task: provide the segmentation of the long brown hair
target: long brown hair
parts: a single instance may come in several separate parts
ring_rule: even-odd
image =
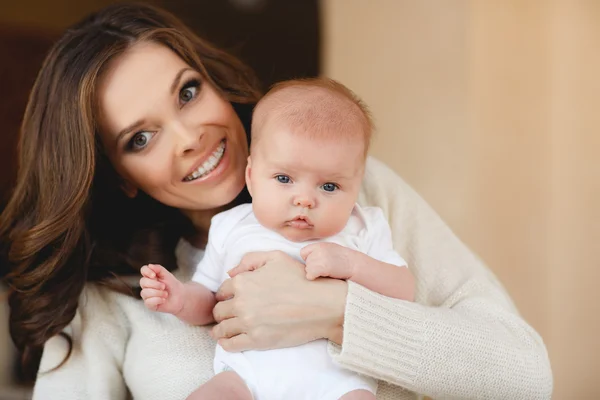
[[[139,41],[153,41],[167,46],[214,85],[235,107],[239,114],[246,104],[254,104],[260,95],[252,72],[237,59],[200,39],[171,14],[151,6],[139,4],[117,4],[104,9],[68,29],[47,55],[31,92],[20,133],[17,183],[0,221],[0,253],[10,269],[6,279],[9,287],[10,334],[21,353],[26,372],[32,377],[37,371],[44,343],[52,336],[60,334],[73,318],[85,283],[90,281],[132,294],[114,278],[139,272],[139,266],[149,262],[162,263],[170,269],[175,267],[174,248],[181,235],[192,226],[177,211],[161,204],[142,193],[132,200],[125,197],[119,188],[119,178],[103,153],[96,132],[95,87],[108,62]]]

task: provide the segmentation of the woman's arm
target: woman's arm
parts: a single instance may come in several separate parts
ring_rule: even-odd
[[[459,398],[463,399],[508,398],[548,399],[552,389],[552,376],[543,341],[516,313],[499,287],[484,283],[488,278],[472,278],[438,306],[418,304],[389,298],[369,290],[355,283],[322,278],[310,282],[304,276],[303,265],[284,254],[269,252],[261,255],[267,259],[263,267],[251,272],[242,273],[225,282],[218,291],[214,315],[218,323],[213,329],[213,334],[227,351],[292,347],[321,337],[344,346],[330,345],[330,351],[335,360],[345,367],[418,393],[436,398]],[[430,283],[435,292],[451,281],[451,273],[443,268],[439,270],[440,279]],[[425,291],[430,291],[427,282],[418,282],[417,301],[423,301]],[[253,253],[255,259],[261,254]]]
[[[46,342],[37,379],[34,387],[33,400],[45,400],[50,399],[73,400],[87,399],[91,400],[126,399],[128,392],[121,373],[125,347],[128,336],[127,323],[111,303],[109,296],[114,295],[89,284],[81,298],[79,310],[67,330],[73,341],[71,353],[65,364],[54,370],[50,371],[62,362],[69,351],[68,342],[62,336],[55,336]]]

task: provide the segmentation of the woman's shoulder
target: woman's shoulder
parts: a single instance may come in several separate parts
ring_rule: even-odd
[[[392,169],[383,162],[372,156],[367,157],[365,172],[365,180],[376,180],[397,179],[402,180]]]
[[[127,300],[125,295],[95,283],[87,283],[84,287],[80,296],[77,310],[73,318],[63,331],[63,335],[57,335],[49,339],[44,346],[44,351],[40,366],[40,371],[50,371],[67,358],[70,364],[80,360],[83,353],[88,353],[92,347],[100,349],[108,354],[120,354],[129,331],[128,319],[123,310],[122,303]]]
[[[148,310],[142,301],[135,297],[121,293],[99,284],[89,283],[83,289],[76,315],[64,332],[69,339],[59,335],[52,337],[45,345],[40,370],[47,373],[66,359],[66,364],[49,374],[45,374],[35,387],[39,391],[57,391],[57,382],[66,382],[67,387],[79,387],[82,393],[89,393],[92,385],[110,383],[108,390],[117,390],[116,381],[126,377],[128,388],[135,398],[172,398],[168,393],[178,393],[182,386],[190,386],[189,391],[211,377],[212,356],[215,344],[209,334],[209,328],[189,326],[172,315]],[[147,382],[159,382],[165,375],[164,370],[155,368],[171,358],[179,361],[169,367],[169,384],[149,387]],[[186,371],[196,371],[192,380],[186,378]],[[104,398],[117,398],[113,396],[100,396]],[[92,369],[96,374],[85,373]]]
[[[131,295],[125,294],[111,288],[105,285],[90,282],[85,285],[80,296],[77,313],[71,325],[75,329],[78,325],[81,329],[85,325],[91,324],[93,322],[100,321],[104,324],[109,323],[116,323],[122,327],[126,327],[128,318],[126,318],[125,309],[127,308],[127,304],[133,301],[137,301],[137,299]]]

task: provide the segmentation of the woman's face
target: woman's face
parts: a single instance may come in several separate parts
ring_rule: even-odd
[[[140,189],[161,203],[190,212],[213,209],[230,203],[244,187],[244,174],[248,152],[247,138],[241,122],[231,105],[196,71],[165,46],[143,41],[135,45],[113,61],[101,78],[98,90],[99,129],[101,140],[112,163],[124,181],[123,188],[131,197]]]

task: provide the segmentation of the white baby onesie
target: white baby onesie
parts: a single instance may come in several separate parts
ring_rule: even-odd
[[[319,242],[332,242],[364,253],[375,259],[405,268],[407,263],[393,250],[391,231],[381,209],[374,207],[361,208],[356,204],[346,226],[339,234],[319,241],[293,242],[259,224],[253,212],[251,204],[243,204],[219,214],[212,219],[205,255],[198,266],[192,279],[215,292],[228,277],[227,271],[238,265],[243,256],[248,252],[280,250],[301,261],[300,250],[309,244]],[[229,353],[217,345],[214,363],[215,373],[232,370],[239,374],[249,387],[255,400],[336,400],[352,390],[365,389],[375,394],[376,384],[374,379],[357,374],[334,364],[327,352],[327,340],[315,341],[296,347],[263,351],[247,351],[240,353]]]

